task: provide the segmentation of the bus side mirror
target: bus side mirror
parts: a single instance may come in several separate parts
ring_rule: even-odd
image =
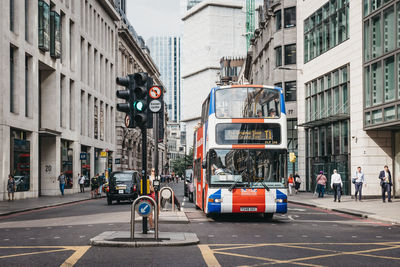
[[[207,168],[207,162],[208,161],[204,160],[202,162],[202,168],[205,169]]]

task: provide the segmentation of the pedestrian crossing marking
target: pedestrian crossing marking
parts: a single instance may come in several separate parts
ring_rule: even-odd
[[[215,263],[219,263],[215,255],[220,255],[252,259],[262,261],[262,263],[258,263],[250,266],[260,266],[274,264],[291,264],[305,266],[320,266],[322,265],[307,263],[307,261],[326,258],[346,255],[378,258],[393,261],[400,261],[400,257],[394,257],[382,255],[376,255],[371,253],[391,250],[400,249],[400,242],[379,242],[357,243],[336,243],[327,242],[323,243],[270,243],[248,244],[215,244],[201,245],[201,250],[206,263],[209,266],[216,266]],[[315,251],[323,254],[299,258],[287,259],[278,259],[249,255],[240,251],[241,249],[256,248],[259,247],[277,247],[297,249],[302,249]],[[374,248],[360,249],[358,248],[364,246],[378,246]],[[212,262],[205,259],[203,251],[206,251],[207,259],[213,258]],[[330,249],[329,246],[339,246],[341,249]],[[357,250],[353,251],[346,251],[346,248],[350,249],[355,246]],[[233,252],[233,250],[239,250],[237,253]],[[320,246],[324,248],[314,247],[316,246]]]

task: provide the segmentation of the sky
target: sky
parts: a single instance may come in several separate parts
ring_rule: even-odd
[[[180,0],[126,0],[126,11],[128,19],[136,31],[138,35],[142,36],[146,42],[151,36],[162,35],[180,35]]]

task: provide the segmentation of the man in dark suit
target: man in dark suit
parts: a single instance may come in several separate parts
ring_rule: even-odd
[[[389,170],[387,165],[385,165],[384,168],[384,170],[380,172],[379,177],[379,179],[382,181],[380,182],[382,189],[382,199],[384,203],[385,201],[385,194],[387,191],[388,197],[388,202],[392,202],[391,197],[391,193],[392,179],[391,174]]]

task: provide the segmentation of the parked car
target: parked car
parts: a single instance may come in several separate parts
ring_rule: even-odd
[[[132,201],[138,197],[140,182],[139,176],[138,172],[134,171],[115,171],[117,172],[112,172],[109,178],[109,182],[106,188],[107,200],[107,205],[111,205],[113,200],[117,200],[118,204],[122,200],[127,200]]]
[[[185,180],[184,191],[184,195],[187,197],[189,197],[189,201],[192,202],[193,202],[194,187],[193,172],[191,169],[187,169],[186,171],[185,169]]]

